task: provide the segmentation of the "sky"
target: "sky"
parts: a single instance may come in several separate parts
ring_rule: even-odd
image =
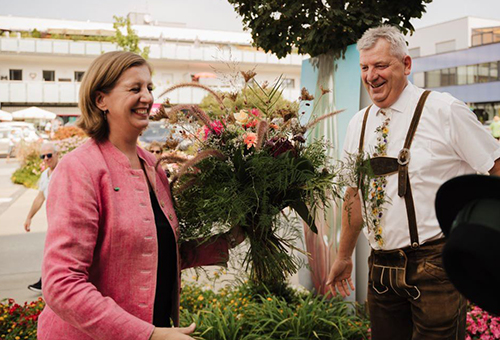
[[[229,31],[242,31],[243,27],[240,19],[230,4],[225,0],[74,0],[0,0],[0,15],[9,15],[57,19],[84,20],[107,22],[113,22],[113,15],[126,16],[128,12],[145,12],[150,13],[153,19],[164,22],[185,23],[185,27]],[[415,28],[423,27],[467,16],[475,16],[500,20],[500,0],[435,0],[427,6],[427,13],[424,13],[423,18],[412,22]]]

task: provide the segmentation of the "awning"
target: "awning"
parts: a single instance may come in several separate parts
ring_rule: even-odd
[[[38,108],[33,106],[28,108],[13,112],[12,115],[14,119],[40,119],[51,120],[55,118],[56,114],[52,112]]]
[[[13,119],[12,114],[8,112],[1,110],[0,111],[0,121],[12,121]]]

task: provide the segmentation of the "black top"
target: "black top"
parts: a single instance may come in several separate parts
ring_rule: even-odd
[[[172,307],[172,297],[173,291],[177,277],[177,259],[175,237],[169,222],[160,207],[158,201],[154,192],[150,191],[150,197],[154,214],[157,232],[158,246],[158,265],[156,289],[153,317],[153,325],[160,327],[171,327],[170,320]]]

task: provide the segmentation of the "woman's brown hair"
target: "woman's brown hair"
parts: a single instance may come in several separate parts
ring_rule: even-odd
[[[119,51],[105,53],[94,60],[85,74],[82,81],[79,94],[79,107],[82,113],[76,124],[81,128],[92,138],[98,141],[102,141],[108,138],[109,132],[109,128],[105,118],[105,114],[96,106],[97,92],[109,93],[114,87],[120,77],[124,72],[132,67],[147,65],[150,71],[153,70],[147,61],[139,55],[131,52]]]

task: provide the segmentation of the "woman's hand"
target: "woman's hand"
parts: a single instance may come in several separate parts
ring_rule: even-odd
[[[229,231],[225,234],[229,244],[232,249],[244,241],[246,237],[246,235],[244,231],[240,226],[235,226],[237,227],[234,227]]]
[[[194,332],[196,326],[193,322],[189,327],[181,328],[156,328],[152,334],[150,340],[195,340],[188,335]]]

